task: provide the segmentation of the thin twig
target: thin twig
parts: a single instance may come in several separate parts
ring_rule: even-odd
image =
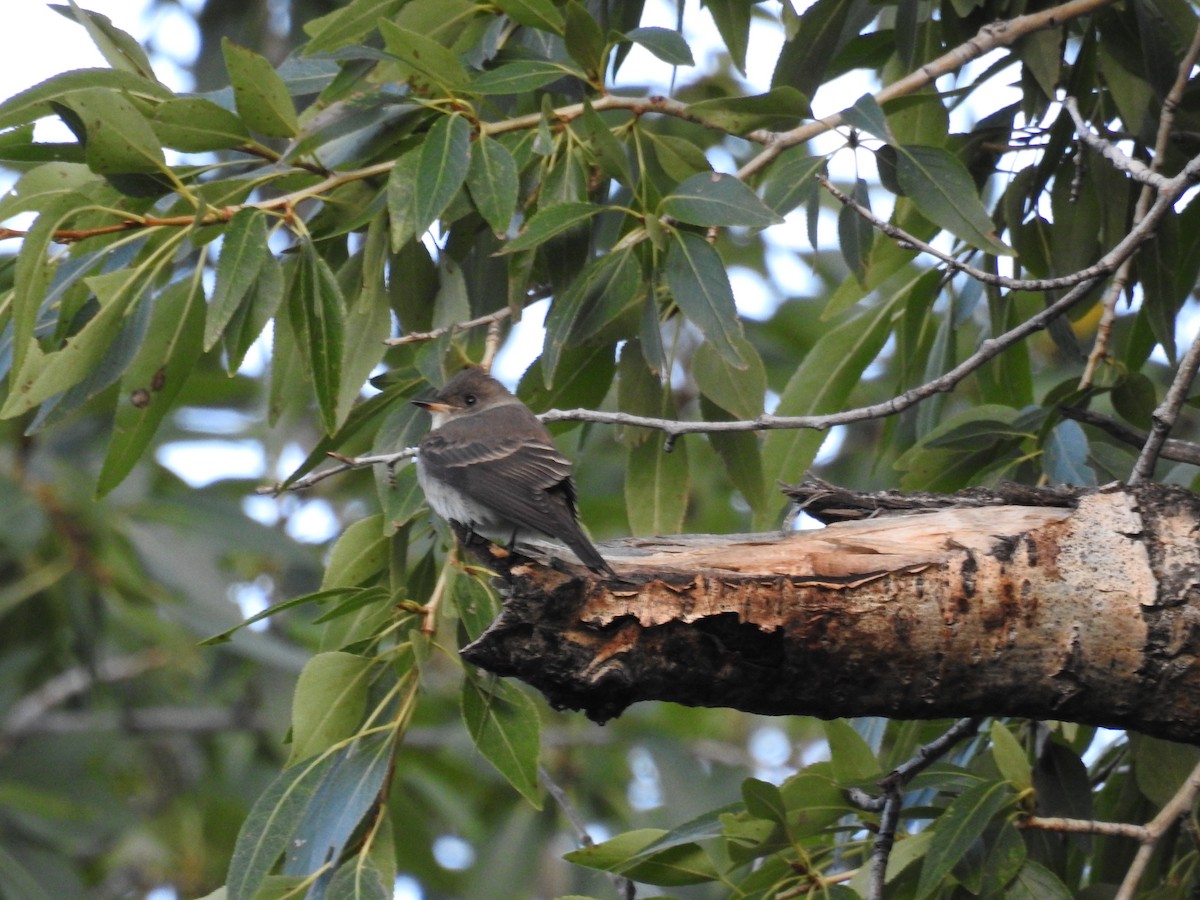
[[[427,332],[415,332],[387,339],[384,343],[390,346],[397,346],[409,343],[430,341],[449,333],[453,333],[485,325],[490,327],[497,324],[501,320],[509,317],[512,313],[511,307],[506,307],[468,321],[458,322]]]
[[[1174,378],[1163,400],[1153,413],[1151,431],[1133,468],[1128,483],[1135,484],[1150,480],[1166,439],[1176,421],[1180,410],[1187,397],[1192,383],[1200,366],[1200,334],[1197,335],[1184,357],[1180,362]]]
[[[1098,264],[1064,276],[1040,279],[1018,279],[1000,275],[971,266],[942,251],[895,225],[880,218],[836,187],[824,175],[816,175],[816,181],[841,203],[851,209],[876,229],[897,241],[923,253],[934,256],[949,268],[967,275],[980,282],[1005,288],[1012,291],[1046,291],[1072,287],[1084,281],[1091,281],[1108,274],[1116,267],[1115,263],[1104,265]]]
[[[1016,825],[1019,829],[1052,831],[1066,833],[1094,834],[1113,837],[1124,837],[1139,841],[1147,840],[1147,830],[1145,826],[1127,823],[1074,819],[1055,817],[1028,816],[1017,821]]]
[[[1132,256],[1120,265],[1102,299],[1102,310],[1094,342],[1080,380],[1080,389],[1091,387],[1097,367],[1106,355],[1116,315],[1116,307],[1120,297],[1128,287],[1132,276]],[[1200,52],[1200,26],[1193,35],[1192,42],[1177,71],[1176,79],[1162,106],[1154,152],[1149,168],[1150,174],[1157,175],[1166,157],[1167,146],[1174,123],[1175,113]],[[1154,191],[1149,183],[1144,183],[1134,210],[1133,225],[1137,226],[1145,215],[1153,199]],[[1085,141],[1090,143],[1091,131],[1083,121],[1073,98],[1069,98],[1066,107],[1075,122],[1077,131]]]
[[[1143,447],[1148,440],[1148,433],[1125,425],[1109,417],[1084,409],[1060,406],[1059,411],[1066,417],[1098,428],[1116,439],[1132,446]],[[1160,458],[1196,465],[1200,465],[1200,445],[1189,441],[1168,438],[1163,443],[1159,454]]]
[[[1131,900],[1135,895],[1137,886],[1156,848],[1159,839],[1177,820],[1191,809],[1200,790],[1200,765],[1197,765],[1177,792],[1152,821],[1145,826],[1146,834],[1130,866],[1114,900]]]
[[[391,453],[350,457],[332,452],[328,454],[331,458],[339,460],[339,464],[328,469],[313,472],[285,485],[282,481],[271,485],[261,486],[255,490],[257,494],[277,495],[283,492],[294,492],[307,489],[327,478],[348,471],[378,465],[395,466],[399,461],[416,456],[417,451],[415,446]]]
[[[938,738],[919,748],[913,756],[895,769],[879,783],[884,793],[879,829],[872,851],[870,876],[867,896],[868,900],[882,900],[884,895],[887,865],[894,842],[903,798],[901,790],[914,777],[945,754],[958,742],[976,731],[983,717],[968,717],[959,720]]]
[[[544,766],[538,765],[538,776],[543,786],[552,797],[575,831],[580,845],[584,847],[591,847],[596,845],[588,832],[586,824],[564,790],[552,777]],[[636,896],[636,886],[632,881],[616,873],[608,873],[614,887],[620,896],[626,900],[633,900]]]

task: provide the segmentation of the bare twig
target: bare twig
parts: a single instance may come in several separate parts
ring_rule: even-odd
[[[1116,439],[1132,446],[1143,447],[1148,440],[1148,433],[1127,426],[1109,417],[1083,409],[1059,406],[1059,410],[1064,416],[1100,429]],[[1196,465],[1200,465],[1200,445],[1187,441],[1167,438],[1163,443],[1159,454],[1160,458]]]
[[[416,332],[387,339],[384,343],[390,346],[397,346],[409,343],[430,341],[443,335],[486,325],[490,328],[497,325],[499,321],[509,317],[512,313],[511,307],[506,307],[483,316],[463,322],[458,322],[427,332]]]
[[[1174,378],[1163,400],[1153,413],[1151,431],[1135,464],[1128,480],[1130,484],[1138,484],[1151,478],[1166,438],[1176,421],[1179,411],[1186,400],[1190,388],[1200,366],[1200,334],[1198,334],[1180,362]]]
[[[538,765],[538,776],[543,786],[552,797],[575,831],[580,845],[584,847],[591,847],[596,844],[588,832],[586,824],[564,790],[552,777],[544,766]],[[634,900],[636,893],[636,886],[632,881],[615,873],[608,873],[613,885],[619,896],[628,900]]]
[[[1106,291],[1102,301],[1102,312],[1097,327],[1097,333],[1080,381],[1081,389],[1091,386],[1097,368],[1107,353],[1118,301],[1130,283],[1132,272],[1132,256],[1121,264]],[[1198,27],[1189,48],[1179,66],[1175,82],[1163,103],[1153,157],[1148,170],[1151,175],[1157,175],[1166,156],[1167,146],[1175,118],[1175,113],[1200,52],[1200,27]],[[1144,183],[1133,214],[1133,226],[1137,226],[1145,216],[1153,199],[1154,192],[1150,183]],[[1073,98],[1068,98],[1066,107],[1075,122],[1077,131],[1084,140],[1090,144],[1092,133],[1083,120]]]
[[[1016,825],[1019,829],[1052,831],[1063,833],[1071,833],[1094,834],[1115,837],[1125,837],[1140,841],[1144,840],[1147,835],[1145,826],[1126,823],[1072,819],[1053,817],[1028,816],[1017,821]]]
[[[872,852],[869,886],[867,896],[868,900],[881,900],[884,896],[887,863],[894,843],[902,801],[902,789],[914,777],[945,754],[957,743],[977,730],[982,717],[967,717],[959,720],[938,738],[919,748],[911,758],[896,768],[879,783],[883,791],[881,816],[879,829]]]
[[[1175,795],[1145,827],[1145,835],[1134,859],[1130,866],[1114,900],[1132,900],[1139,882],[1161,837],[1178,819],[1190,810],[1200,792],[1200,765],[1197,765]]]
[[[897,241],[940,260],[950,269],[967,275],[980,282],[1016,291],[1046,291],[1072,287],[1084,281],[1091,281],[1110,273],[1117,263],[1098,264],[1064,276],[1041,279],[1018,279],[1000,275],[971,266],[942,251],[893,224],[880,218],[836,187],[825,176],[817,175],[816,181],[841,203],[852,210],[878,230]]]
[[[291,492],[304,490],[331,476],[352,470],[378,465],[394,466],[401,461],[416,456],[416,448],[406,448],[402,450],[386,454],[367,455],[358,457],[348,457],[332,452],[328,454],[331,458],[339,460],[339,464],[328,469],[313,472],[286,485],[281,482],[272,485],[260,486],[255,493],[262,494],[277,495],[285,491]]]

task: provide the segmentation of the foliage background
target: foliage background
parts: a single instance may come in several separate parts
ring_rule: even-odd
[[[480,574],[446,557],[447,534],[425,516],[409,468],[355,470],[267,503],[247,480],[191,487],[161,464],[156,448],[208,436],[254,442],[274,472],[303,447],[302,477],[334,450],[350,456],[393,452],[414,442],[426,425],[406,401],[491,349],[484,327],[386,348],[383,337],[426,331],[553,296],[544,352],[519,389],[534,409],[585,407],[665,418],[754,419],[768,401],[780,415],[825,415],[878,403],[972,360],[980,344],[1044,309],[1068,289],[1008,292],[900,247],[817,186],[823,157],[837,185],[910,233],[989,271],[1031,278],[1067,276],[1092,264],[1134,228],[1139,184],[1078,141],[1058,101],[1068,91],[1098,129],[1170,177],[1195,153],[1196,92],[1181,91],[1168,143],[1156,133],[1197,24],[1188,2],[1067,3],[1057,29],[1031,30],[963,74],[900,91],[881,107],[835,79],[853,70],[871,90],[899,83],[996,22],[1050,8],[1049,4],[819,2],[809,8],[719,0],[680,13],[714,19],[725,47],[692,65],[680,38],[639,28],[640,4],[389,0],[279,5],[211,0],[200,7],[195,97],[180,99],[154,81],[142,51],[103,21],[67,7],[103,50],[113,72],[63,80],[0,104],[0,160],[24,176],[0,215],[39,214],[0,271],[0,416],[0,896],[131,896],[165,884],[194,897],[230,881],[229,896],[251,896],[292,837],[346,852],[347,865],[318,879],[316,893],[385,895],[397,871],[424,897],[612,895],[604,865],[686,897],[864,893],[877,813],[854,806],[846,789],[871,786],[947,723],[767,721],[722,710],[639,708],[601,729],[461,667],[454,648],[485,624],[496,601]],[[949,490],[999,479],[1085,483],[1129,476],[1138,448],[1061,415],[1063,403],[1145,430],[1185,348],[1200,252],[1193,202],[1162,218],[1131,269],[1083,294],[1067,319],[972,367],[959,387],[892,416],[862,415],[821,458],[821,475],[853,487]],[[1175,795],[1198,760],[1194,749],[1058,723],[993,722],[910,785],[888,895],[1111,896],[1137,849],[1128,838],[1017,830],[1023,813],[1142,822]],[[772,488],[811,467],[824,434],[810,430],[681,437],[670,455],[652,430],[578,423],[555,426],[578,467],[583,517],[596,536],[772,528],[783,510]],[[1190,815],[1158,840],[1145,883],[1172,897],[1192,889],[1197,858]],[[771,95],[744,103],[751,19],[785,30]],[[652,100],[621,64],[632,40],[679,67],[669,101]],[[322,548],[295,541],[288,523],[315,502],[333,514],[342,538]],[[320,859],[292,852],[263,884],[264,896],[301,895]],[[724,269],[757,274],[772,300],[753,316],[737,316]],[[216,646],[197,642],[237,626],[246,594],[291,606]],[[808,142],[808,97],[846,115],[836,137]],[[240,359],[270,319],[275,337],[270,371],[239,370]],[[572,815],[622,840],[564,862],[578,838]],[[808,273],[800,288],[772,265],[768,239],[782,243]],[[31,123],[48,115],[68,123],[77,141],[36,142]],[[1091,375],[1080,380],[1106,307],[1116,316]],[[565,807],[541,789],[533,751],[540,745],[543,774],[570,797]],[[1162,463],[1157,477],[1192,484],[1193,465]],[[746,180],[710,179],[709,158]],[[1195,430],[1185,409],[1175,437]],[[436,242],[417,239],[437,219]]]

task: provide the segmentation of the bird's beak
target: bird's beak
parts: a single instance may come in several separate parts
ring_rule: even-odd
[[[412,400],[411,403],[419,407],[432,413],[450,413],[454,408],[446,404],[428,400]]]

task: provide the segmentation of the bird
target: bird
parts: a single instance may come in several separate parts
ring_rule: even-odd
[[[591,572],[611,578],[618,577],[584,533],[579,522],[571,461],[558,451],[548,430],[523,402],[481,368],[472,366],[460,371],[428,400],[412,400],[413,404],[432,413],[432,430],[417,443],[416,476],[431,509],[444,519],[476,533],[508,535],[510,549],[520,536],[539,533],[565,543]]]

